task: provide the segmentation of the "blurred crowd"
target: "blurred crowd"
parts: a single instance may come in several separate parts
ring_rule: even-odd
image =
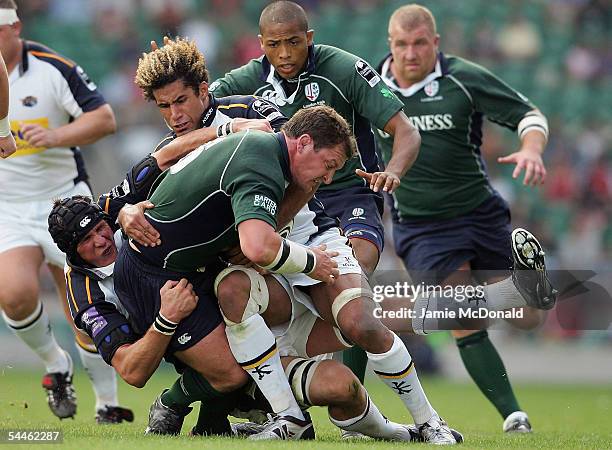
[[[516,135],[492,125],[487,125],[483,150],[494,185],[511,204],[514,225],[534,229],[549,250],[549,266],[596,270],[599,274],[612,271],[612,53],[612,8],[608,0],[510,0],[503,2],[465,0],[460,2],[422,1],[436,15],[443,51],[471,59],[487,67],[532,100],[548,116],[551,132],[545,157],[548,173],[546,185],[536,189],[523,187],[521,181],[511,179],[512,167],[497,165],[496,157],[513,152],[519,144]],[[211,80],[261,54],[257,34],[259,12],[269,2],[259,0],[18,0],[20,17],[24,23],[24,37],[39,41],[76,60],[97,83],[116,112],[120,129],[117,135],[106,139],[87,151],[88,168],[96,191],[103,191],[118,181],[130,165],[153,148],[166,131],[152,104],[147,104],[132,81],[139,55],[150,48],[150,40],[160,41],[165,34],[186,36],[195,40],[207,59]],[[315,32],[315,42],[341,47],[377,64],[387,52],[387,21],[393,10],[406,2],[374,0],[298,1],[306,9]]]

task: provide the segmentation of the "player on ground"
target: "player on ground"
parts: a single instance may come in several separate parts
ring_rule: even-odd
[[[8,115],[9,109],[9,86],[7,70],[1,52],[0,55],[0,157],[5,158],[16,152],[16,144],[10,128],[10,123]]]
[[[444,54],[438,50],[440,38],[436,31],[435,19],[427,8],[414,4],[398,8],[389,20],[389,43],[391,51],[378,69],[386,85],[403,101],[410,120],[420,131],[422,138],[421,153],[393,195],[394,233],[395,249],[416,282],[425,281],[457,286],[472,284],[472,279],[500,287],[490,292],[486,299],[489,305],[502,303],[508,307],[525,305],[520,296],[535,299],[528,304],[547,310],[554,305],[555,296],[545,274],[543,251],[533,236],[524,230],[510,234],[510,214],[506,203],[490,184],[480,152],[483,117],[518,132],[521,143],[519,151],[498,159],[500,163],[516,164],[512,177],[517,178],[525,169],[524,184],[534,186],[544,182],[546,175],[542,157],[548,134],[547,119],[527,99],[484,68],[464,59]],[[453,331],[460,353],[467,370],[479,387],[504,418],[503,431],[530,432],[531,427],[526,413],[521,410],[513,392],[504,366],[486,331]],[[508,273],[512,267],[513,249],[515,257],[515,269],[536,269],[539,277],[532,285],[537,291],[519,293]],[[387,160],[392,157],[393,137],[381,130],[378,134],[383,156]],[[516,277],[523,272],[533,275],[533,271],[515,270]]]
[[[76,194],[91,194],[80,151],[77,146],[90,144],[115,131],[115,119],[112,111],[92,82],[78,65],[40,44],[20,39],[22,25],[17,15],[17,6],[13,0],[0,0],[0,49],[9,73],[11,129],[17,139],[17,150],[10,158],[0,161],[0,268],[0,303],[5,321],[11,330],[37,354],[45,364],[47,373],[42,380],[52,412],[60,418],[73,417],[76,411],[76,400],[72,385],[73,367],[69,354],[59,347],[51,330],[48,317],[39,298],[39,268],[45,261],[52,274],[61,298],[65,298],[63,275],[64,256],[53,243],[46,229],[46,220],[54,198]],[[87,335],[76,333],[77,350],[93,384],[96,397],[96,420],[101,423],[118,422],[132,413],[118,406],[117,389],[114,371],[103,362]]]
[[[66,252],[66,279],[70,293],[68,300],[76,325],[96,341],[100,353],[108,363],[116,367],[119,374],[130,384],[142,386],[157,368],[175,330],[168,324],[179,323],[192,313],[198,301],[190,284],[184,279],[179,282],[169,282],[162,288],[159,316],[145,335],[138,335],[132,329],[130,317],[114,291],[112,267],[121,241],[119,234],[113,235],[114,220],[88,197],[75,196],[56,202],[49,219],[49,230],[54,239]],[[308,359],[311,356],[345,347],[330,326],[305,308],[300,307],[287,331],[279,334],[279,347],[285,372],[301,407],[305,409],[313,405],[328,406],[331,421],[342,429],[353,430],[375,438],[402,441],[416,441],[423,439],[416,427],[397,424],[384,418],[354,375],[344,366],[334,360]],[[210,383],[188,366],[175,384],[158,398],[152,408],[147,431],[168,434],[179,434],[184,417],[190,410],[189,404],[202,400],[207,410],[219,410],[228,399],[212,395]],[[231,434],[231,429],[224,414],[216,423],[197,424],[191,434]],[[266,401],[259,395],[251,396],[244,394],[241,406],[259,407],[264,411],[270,411]],[[251,433],[266,427],[249,425]],[[454,431],[455,438],[462,441],[462,436]],[[87,218],[87,225],[81,228],[80,223]]]

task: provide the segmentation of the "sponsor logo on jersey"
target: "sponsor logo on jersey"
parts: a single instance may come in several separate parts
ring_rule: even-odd
[[[352,212],[352,215],[355,216],[360,216],[364,214],[364,210],[361,208],[354,208]]]
[[[384,87],[380,89],[380,91],[383,96],[387,98],[391,98],[395,97],[395,93],[394,95],[388,88]]]
[[[439,82],[436,80],[434,80],[428,84],[424,87],[424,91],[427,96],[429,97],[433,97],[438,93],[439,89]]]
[[[358,74],[367,81],[370,86],[373,87],[380,81],[380,77],[368,63],[361,59],[359,59],[355,64],[355,68]]]
[[[17,147],[17,151],[9,157],[12,158],[29,155],[40,153],[46,150],[47,148],[42,146],[38,147],[32,145],[27,141],[24,138],[21,127],[26,124],[35,124],[45,128],[49,128],[49,123],[48,118],[44,117],[44,118],[17,120],[11,120],[10,123],[11,131],[15,139]]]
[[[446,113],[448,114],[438,114],[415,116],[408,117],[408,118],[412,125],[420,131],[424,131],[447,130],[455,128],[452,118],[452,114]]]
[[[33,107],[37,104],[38,100],[36,97],[32,96],[26,96],[25,98],[21,99],[23,106],[29,107]]]
[[[108,324],[107,320],[97,311],[96,307],[90,307],[81,317],[81,322],[85,327],[89,327],[91,332],[94,337]]]
[[[91,221],[91,217],[87,216],[81,220],[79,224],[81,228],[85,228]]]
[[[76,66],[76,71],[78,75],[90,91],[93,91],[97,89],[97,88],[96,84],[92,81],[91,80],[84,70],[79,66]]]
[[[177,340],[178,340],[179,344],[183,345],[190,341],[192,338],[188,333],[184,333],[184,334],[180,336]]]
[[[318,98],[320,91],[320,89],[318,83],[314,82],[313,82],[306,85],[304,90],[306,98],[310,101],[314,101]]]
[[[270,213],[270,214],[274,215],[276,214],[277,204],[271,199],[264,195],[255,194],[254,199],[253,206],[262,208]]]
[[[287,102],[283,99],[280,96],[276,91],[272,90],[266,90],[262,93],[261,97],[270,102],[280,107],[284,106]]]

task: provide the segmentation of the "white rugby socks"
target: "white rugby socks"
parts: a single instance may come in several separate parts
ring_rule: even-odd
[[[418,378],[413,362],[409,353],[401,339],[394,332],[394,340],[391,348],[387,352],[380,354],[374,354],[367,352],[367,355],[374,371],[386,385],[390,387],[401,399],[413,417],[416,424],[419,425],[428,421],[436,412],[430,404]]]
[[[274,412],[280,415],[289,415],[304,421],[304,416],[295,399],[282,366],[276,346],[275,337],[259,314],[255,314],[237,325],[226,326],[226,333],[231,350],[237,361],[253,379],[270,404]]]
[[[78,342],[77,347],[81,361],[88,376],[91,381],[96,398],[96,403],[95,407],[96,411],[102,409],[106,406],[119,406],[118,399],[116,374],[113,367],[107,364],[93,347],[95,352],[86,351]]]
[[[70,370],[70,363],[66,354],[59,345],[56,340],[52,331],[48,316],[44,309],[40,299],[32,314],[24,319],[16,321],[11,319],[3,312],[2,314],[5,321],[9,328],[39,356],[43,360],[47,372],[51,373],[56,372],[66,372]]]

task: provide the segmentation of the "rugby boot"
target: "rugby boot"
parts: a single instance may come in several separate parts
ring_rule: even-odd
[[[47,402],[54,415],[61,419],[68,418],[74,418],[77,407],[75,390],[72,384],[73,368],[72,360],[69,354],[65,351],[69,364],[69,370],[66,372],[60,372],[46,373],[42,379],[42,387],[47,391]]]
[[[419,431],[422,437],[424,443],[439,445],[452,445],[463,442],[463,436],[459,433],[455,431],[455,435],[451,430],[443,419],[436,415],[434,415],[431,419],[419,427]]]
[[[106,405],[104,408],[97,410],[95,418],[96,423],[101,424],[119,424],[124,421],[129,422],[133,422],[134,416],[132,410],[118,406],[110,406]]]
[[[262,431],[249,436],[248,439],[253,440],[310,440],[315,439],[315,431],[309,413],[304,412],[305,420],[300,420],[291,416],[275,416],[269,415],[269,421],[264,424]]]
[[[546,310],[553,308],[556,302],[557,292],[550,283],[547,273],[545,263],[545,254],[539,241],[528,231],[522,228],[516,228],[512,233],[511,243],[514,262],[514,268],[512,273],[512,277],[514,284],[529,306],[539,309]]]
[[[168,435],[176,435],[180,434],[184,419],[191,411],[192,407],[174,408],[166,406],[161,402],[161,395],[168,390],[166,388],[150,407],[148,425],[145,431],[145,435],[151,434]]]
[[[532,432],[532,428],[528,417],[526,413],[522,411],[515,411],[508,416],[504,421],[503,426],[503,431],[507,433],[528,433]]]

